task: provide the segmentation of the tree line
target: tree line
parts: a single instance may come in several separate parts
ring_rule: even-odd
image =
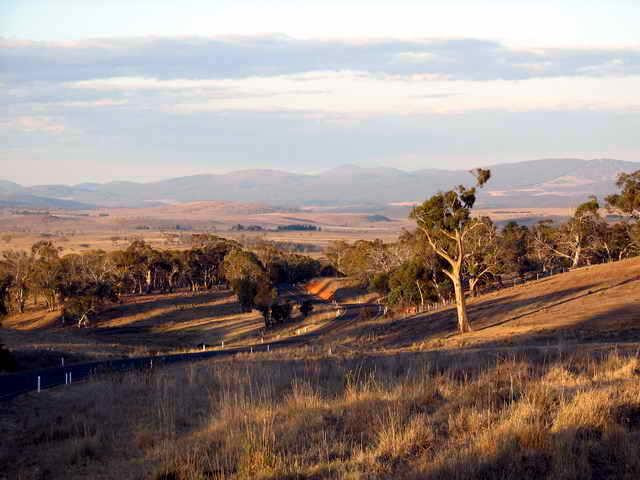
[[[141,240],[135,240],[126,248],[108,252],[100,250],[62,255],[61,250],[50,241],[41,241],[34,244],[29,251],[6,250],[0,256],[0,317],[15,312],[24,312],[28,303],[43,306],[50,310],[61,309],[63,322],[87,323],[92,315],[100,311],[106,304],[118,301],[123,295],[132,294],[170,293],[179,290],[199,291],[231,287],[237,295],[244,312],[257,307],[265,317],[265,325],[269,327],[290,317],[290,307],[280,306],[276,284],[301,282],[320,274],[323,266],[318,261],[302,255],[282,251],[268,242],[261,242],[249,250],[234,241],[207,234],[192,235],[192,248],[181,250],[158,250]],[[310,311],[308,305],[300,310]]]
[[[417,227],[413,232],[404,231],[397,242],[361,241],[351,244],[339,241],[330,245],[326,253],[334,271],[359,278],[367,287],[382,294],[387,304],[393,307],[415,307],[422,309],[430,302],[456,299],[459,332],[470,331],[466,311],[466,297],[506,278],[521,278],[530,272],[544,272],[612,261],[640,254],[640,171],[620,175],[617,182],[619,192],[606,198],[603,205],[594,197],[578,206],[569,220],[559,224],[545,220],[529,227],[512,222],[500,229],[487,217],[472,217],[478,187],[482,188],[491,177],[490,170],[475,169],[475,186],[458,186],[448,191],[438,193],[413,209],[411,216]],[[61,308],[63,321],[85,321],[106,304],[117,301],[125,294],[168,293],[180,288],[195,291],[232,287],[244,312],[257,308],[263,314],[266,328],[287,321],[291,316],[293,305],[279,300],[276,286],[280,283],[297,283],[332,271],[319,262],[306,256],[283,251],[270,242],[258,240],[248,248],[235,241],[207,234],[196,234],[191,237],[191,249],[158,250],[141,240],[134,241],[125,249],[108,252],[100,250],[62,255],[61,250],[50,241],[37,241],[28,252],[8,250],[0,254],[0,317],[11,312],[23,312],[28,301],[52,310]],[[615,222],[609,222],[600,215],[602,205],[619,216]],[[304,316],[312,310],[312,304],[300,305],[300,311]]]
[[[607,197],[602,206],[595,196],[578,206],[566,222],[541,221],[531,227],[510,222],[500,229],[487,217],[475,217],[471,215],[477,192],[491,178],[490,170],[477,169],[472,172],[476,179],[476,186],[470,187],[461,185],[448,191],[438,193],[413,209],[410,216],[418,227],[412,232],[405,231],[395,243],[362,240],[351,244],[341,241],[329,245],[327,256],[338,272],[358,278],[364,286],[383,295],[386,303],[392,307],[424,310],[426,304],[456,299],[459,332],[463,333],[471,330],[466,311],[466,295],[476,295],[479,290],[508,279],[524,278],[530,272],[544,273],[617,260],[640,254],[640,172],[620,174],[617,183],[620,192]],[[601,206],[616,214],[616,221],[610,222],[601,216]]]

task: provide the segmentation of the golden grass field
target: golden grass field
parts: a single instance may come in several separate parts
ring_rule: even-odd
[[[188,248],[192,233],[209,232],[234,239],[257,238],[279,242],[289,242],[313,245],[323,250],[330,242],[339,240],[350,241],[380,239],[393,242],[404,229],[412,230],[415,224],[407,219],[408,210],[389,218],[390,221],[370,221],[367,213],[336,213],[319,210],[280,211],[261,205],[248,205],[223,202],[195,202],[193,203],[150,208],[124,208],[89,211],[53,211],[46,214],[15,214],[16,210],[0,209],[0,251],[6,249],[28,250],[34,242],[49,239],[62,248],[63,253],[80,253],[84,251],[99,249],[107,251],[125,247],[134,239],[143,239],[156,248]],[[570,209],[560,208],[520,208],[516,209],[476,209],[475,214],[480,216],[489,215],[496,223],[515,219],[526,222],[544,218],[562,218],[570,215]],[[273,231],[279,225],[303,223],[319,226],[322,231]],[[230,228],[237,224],[262,226],[267,230],[263,232],[233,232]],[[176,230],[177,224],[188,230]]]
[[[77,360],[188,351],[204,343],[210,347],[241,345],[255,342],[264,337],[268,342],[322,330],[322,336],[315,335],[312,342],[352,351],[385,351],[426,350],[460,348],[508,348],[512,346],[569,343],[611,343],[640,341],[640,258],[587,267],[483,295],[469,301],[469,315],[474,331],[462,337],[456,333],[455,309],[451,306],[423,314],[381,317],[367,310],[368,315],[351,315],[336,321],[337,307],[331,301],[347,304],[373,303],[376,296],[357,287],[351,279],[317,279],[307,285],[307,291],[319,301],[312,315],[303,320],[295,309],[293,322],[267,332],[263,332],[263,323],[259,312],[242,313],[231,291],[220,291],[124,297],[122,304],[114,304],[96,318],[92,327],[80,329],[60,324],[60,313],[33,308],[24,313],[10,316],[3,321],[2,339],[9,347],[30,357],[42,355],[40,366],[47,365],[46,360],[57,363],[61,354]]]
[[[319,279],[308,284],[308,291],[324,301],[312,315],[268,334],[266,342],[296,337],[290,348],[121,374],[102,375],[83,383],[19,397],[0,406],[0,478],[40,479],[44,478],[259,479],[451,479],[568,479],[640,479],[640,258],[579,269],[469,299],[469,312],[473,333],[456,335],[455,309],[447,307],[428,313],[390,317],[353,314],[336,318],[333,298],[347,304],[374,300],[348,279]],[[260,317],[239,313],[232,294],[222,291],[194,295],[184,293],[130,298],[103,313],[95,327],[86,330],[57,326],[54,314],[32,311],[6,319],[2,336],[12,348],[24,343],[73,350],[78,356],[133,355],[225,338],[233,344],[252,343],[260,337]]]
[[[22,397],[2,407],[0,464],[7,478],[184,479],[366,479],[376,478],[447,479],[532,479],[639,478],[640,467],[640,359],[626,351],[590,354],[560,350],[531,349],[513,353],[400,353],[392,355],[363,356],[315,355],[308,351],[298,357],[263,353],[95,379],[87,383]]]
[[[640,342],[640,257],[619,262],[596,265],[518,285],[469,299],[468,311],[473,331],[463,336],[457,335],[455,310],[454,306],[434,312],[395,318],[379,318],[346,326],[337,333],[345,344],[353,348],[398,349],[428,349],[469,347],[478,348],[505,347],[531,344],[540,345],[564,343],[599,343]]]
[[[33,307],[22,314],[14,314],[3,320],[1,339],[18,356],[18,368],[23,369],[59,365],[61,356],[65,356],[67,364],[80,361],[195,351],[203,344],[208,348],[221,348],[223,341],[226,348],[261,342],[275,341],[315,331],[335,319],[338,308],[330,303],[318,303],[309,317],[303,318],[295,307],[291,322],[266,331],[261,314],[256,311],[243,314],[234,294],[229,289],[209,292],[185,292],[170,294],[124,297],[122,303],[113,305],[95,317],[91,328],[76,328],[72,325],[61,325],[59,310],[51,312]]]

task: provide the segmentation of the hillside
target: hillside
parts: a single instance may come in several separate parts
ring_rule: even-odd
[[[281,341],[292,335],[291,348],[320,345],[347,352],[392,352],[441,350],[540,347],[583,344],[608,345],[615,343],[640,344],[640,257],[620,262],[587,267],[483,295],[469,301],[469,316],[474,331],[463,336],[457,335],[455,307],[449,306],[430,313],[397,318],[380,317],[375,295],[366,292],[349,279],[321,278],[308,283],[306,292],[318,301],[314,314],[304,321],[300,319],[285,328],[267,334],[267,339]],[[29,342],[31,350],[53,350],[91,358],[188,349],[200,344],[217,345],[223,340],[229,345],[248,344],[260,337],[263,324],[258,312],[242,314],[233,294],[225,291],[194,295],[187,293],[132,297],[102,313],[90,329],[79,329],[59,324],[59,312],[32,311],[4,319],[3,340],[14,350]]]
[[[315,174],[302,174],[273,170],[246,170],[214,175],[208,174],[170,179],[152,183],[112,182],[103,184],[51,185],[24,187],[8,182],[0,182],[0,201],[11,205],[28,204],[31,197],[34,206],[44,206],[47,201],[53,206],[72,208],[72,203],[108,207],[147,207],[169,202],[232,201],[291,206],[322,206],[345,207],[362,211],[377,211],[391,203],[421,201],[439,190],[470,181],[469,172],[459,170],[427,169],[408,171],[391,168],[365,168],[352,165],[346,165]],[[606,159],[587,160],[575,159],[546,159],[490,166],[493,173],[491,182],[479,198],[479,205],[486,207],[561,207],[574,206],[592,194],[602,196],[613,192],[615,179],[619,172],[630,172],[640,168],[640,163]]]
[[[411,316],[401,319],[376,319],[365,322],[355,322],[342,326],[324,341],[340,343],[350,348],[397,350],[419,350],[469,348],[505,348],[527,346],[553,346],[585,343],[589,344],[640,343],[640,258],[633,258],[621,262],[591,266],[483,295],[469,301],[468,310],[473,332],[461,336],[457,334],[455,307],[446,308],[430,313]]]
[[[156,366],[121,374],[99,375],[83,382],[26,395],[7,402],[0,420],[0,464],[6,465],[9,478],[42,478],[43,469],[53,478],[131,478],[181,479],[204,478],[371,478],[444,479],[637,478],[640,471],[640,360],[637,353],[640,334],[640,258],[586,268],[482,296],[470,302],[471,318],[475,331],[463,337],[456,335],[452,309],[398,320],[363,320],[354,310],[327,322],[318,332],[296,336],[299,341],[280,345],[277,350],[244,353],[182,365]],[[348,281],[324,280],[311,285],[314,290],[329,292],[328,299],[348,286]],[[121,307],[127,322],[136,323],[135,305]],[[157,306],[172,299],[150,299]],[[70,415],[60,415],[61,404]]]

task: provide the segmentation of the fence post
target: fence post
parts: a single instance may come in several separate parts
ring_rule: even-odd
[[[64,357],[61,357],[61,366],[64,367]]]
[[[72,382],[72,372],[69,372],[69,384],[73,383]]]
[[[270,350],[270,346],[271,345],[267,344],[267,352],[271,351]]]
[[[37,376],[37,392],[40,393],[41,389],[41,377],[39,376]]]

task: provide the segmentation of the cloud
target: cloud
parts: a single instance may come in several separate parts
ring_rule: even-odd
[[[523,80],[451,80],[425,75],[393,75],[346,71],[336,72],[327,71],[287,75],[220,79],[163,79],[139,77],[120,77],[65,83],[68,89],[90,90],[117,97],[125,94],[132,107],[158,109],[166,112],[187,113],[210,111],[269,111],[316,112],[361,115],[439,113],[457,113],[484,110],[528,111],[535,110],[592,109],[640,109],[640,98],[636,93],[636,87],[640,82],[640,76],[596,78],[588,76],[574,77],[535,78]]]
[[[303,40],[280,36],[243,37],[145,38],[79,41],[64,43],[0,40],[0,80],[14,84],[26,82],[69,82],[118,77],[146,77],[164,79],[234,78],[296,74],[315,71],[365,71],[370,73],[403,75],[430,74],[460,80],[510,80],[546,77],[621,75],[640,74],[640,49],[515,49],[498,42],[474,39],[395,40],[391,39],[361,41]]]
[[[72,109],[110,109],[147,110],[183,114],[204,111],[245,111],[268,112],[288,111],[305,113],[367,115],[389,114],[452,113],[492,109],[515,111],[577,109],[637,109],[640,102],[636,94],[640,76],[640,49],[514,49],[494,41],[449,39],[412,41],[387,39],[359,41],[301,40],[280,36],[255,36],[251,37],[106,39],[58,43],[0,40],[0,102],[7,106],[8,116],[65,115]]]
[[[49,117],[39,116],[20,116],[10,119],[0,120],[0,129],[4,130],[22,132],[41,132],[54,134],[58,134],[65,131],[65,125],[58,120]]]
[[[38,144],[10,136],[1,161],[4,175],[25,183],[66,183],[123,178],[132,175],[182,175],[243,168],[273,168],[301,171],[311,171],[349,163],[378,164],[412,169],[427,168],[464,168],[525,159],[567,157],[640,159],[640,146],[636,134],[640,125],[640,114],[596,111],[474,112],[463,115],[389,115],[354,119],[336,114],[311,115],[286,112],[199,112],[188,115],[163,115],[151,111],[129,112],[115,110],[107,115],[101,110],[87,110],[70,119],[69,129],[82,127],[83,133],[57,142],[49,138]]]
[[[24,158],[44,165],[42,171],[26,170],[22,175],[65,176],[71,171],[58,165],[88,165],[75,177],[108,178],[109,171],[133,165],[186,172],[234,167],[266,167],[316,169],[318,164],[374,161],[401,165],[411,158],[419,166],[439,166],[453,158],[460,166],[504,160],[567,155],[578,151],[594,156],[615,156],[617,152],[638,152],[640,57],[638,49],[515,49],[496,42],[479,40],[394,40],[340,41],[300,40],[276,36],[255,37],[114,39],[58,43],[0,41],[0,133],[4,141],[1,153],[3,169],[25,168]]]

